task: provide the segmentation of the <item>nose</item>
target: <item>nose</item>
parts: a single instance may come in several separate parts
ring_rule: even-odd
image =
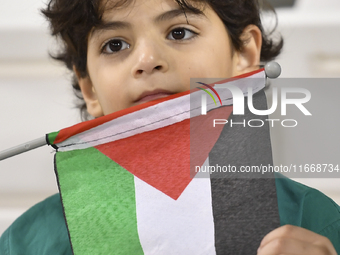
[[[169,66],[168,62],[166,58],[166,53],[162,47],[154,41],[150,40],[145,40],[138,43],[135,47],[134,52],[135,56],[134,60],[135,62],[132,69],[132,75],[136,78],[152,74],[158,72],[165,72],[168,70]]]

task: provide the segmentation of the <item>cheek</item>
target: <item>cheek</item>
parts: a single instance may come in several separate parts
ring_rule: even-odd
[[[232,76],[233,70],[233,62],[232,55],[229,43],[227,38],[223,38],[225,39],[218,42],[220,43],[216,43],[214,48],[211,48],[209,53],[209,57],[207,57],[207,66],[209,65],[209,69],[214,78],[228,78]]]
[[[93,73],[92,78],[93,85],[96,91],[97,97],[102,108],[104,115],[111,113],[118,110],[123,107],[122,102],[121,96],[124,91],[124,86],[120,86],[125,83],[119,80],[119,77],[116,77],[110,69],[104,67],[96,69]]]
[[[193,58],[195,60],[194,64],[200,77],[204,76],[206,78],[227,78],[231,77],[232,73],[233,65],[232,52],[230,44],[230,40],[226,32],[224,27],[219,29],[217,28],[207,33],[207,34],[198,48],[196,48],[196,52]],[[204,48],[201,47],[204,46]]]
[[[230,51],[225,49],[225,47],[218,48],[220,49],[214,48],[210,48],[209,50],[198,52],[192,59],[195,61],[184,61],[185,65],[184,74],[188,79],[193,78],[228,78],[232,76],[233,70],[233,62],[231,56]]]

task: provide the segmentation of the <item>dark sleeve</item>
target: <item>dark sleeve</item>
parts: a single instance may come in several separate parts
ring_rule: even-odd
[[[72,253],[67,230],[64,218],[59,194],[56,194],[39,203],[31,208],[17,219],[3,234],[0,239],[0,255],[14,255],[18,254],[33,255],[41,254],[42,255],[52,254],[59,255],[59,254],[68,255]]]
[[[321,192],[317,190],[296,182],[287,178],[277,178],[276,182],[280,220],[281,225],[285,225],[288,224],[303,227],[328,238],[332,243],[338,254],[340,254],[340,207],[331,199]]]
[[[325,227],[319,234],[320,234],[327,237],[332,243],[334,247],[338,254],[340,254],[340,219],[338,220],[332,224],[329,224],[331,225]]]

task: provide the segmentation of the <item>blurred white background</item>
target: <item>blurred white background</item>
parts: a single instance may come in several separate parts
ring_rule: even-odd
[[[0,151],[21,143],[40,137],[49,132],[58,130],[81,121],[73,103],[74,98],[70,84],[70,78],[65,68],[49,59],[48,50],[52,49],[53,41],[50,37],[46,22],[37,10],[45,5],[39,0],[0,0],[0,121]],[[283,70],[281,77],[340,77],[340,0],[298,0],[293,8],[281,8],[277,9],[279,25],[278,29],[282,34],[285,40],[285,46],[282,55],[277,59]],[[58,192],[53,167],[53,148],[45,147],[0,162],[0,234],[23,212],[36,203],[53,194]],[[340,203],[340,179],[299,179],[298,181],[317,188]],[[289,159],[291,154],[308,153],[308,147],[303,151],[294,151],[294,144],[283,145],[273,144],[274,159],[279,162]],[[338,102],[340,91],[340,85],[329,94],[329,99]],[[273,133],[272,141],[278,140],[276,136],[284,137],[285,133]],[[334,149],[340,152],[340,147]],[[270,21],[264,22],[270,25]]]

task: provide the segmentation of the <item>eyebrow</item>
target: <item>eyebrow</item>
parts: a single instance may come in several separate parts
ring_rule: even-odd
[[[188,16],[186,15],[193,16],[202,17],[206,17],[204,13],[201,11],[197,9],[193,10],[189,9],[180,8],[178,9],[174,9],[161,14],[154,19],[155,23],[157,23],[170,20],[183,15],[186,17]]]
[[[183,15],[187,18],[187,16],[204,17],[206,18],[206,15],[201,11],[197,9],[193,10],[189,9],[178,8],[180,9],[174,9],[161,14],[157,16],[154,20],[155,23],[159,23],[173,19]],[[101,33],[102,31],[109,30],[128,29],[132,27],[132,26],[129,22],[119,21],[114,21],[110,22],[103,22],[95,27],[92,32],[91,38],[94,34]]]
[[[115,21],[111,22],[103,22],[95,27],[92,32],[92,36],[97,33],[99,33],[105,30],[111,30],[126,29],[131,28],[131,24],[127,22],[118,21]]]

